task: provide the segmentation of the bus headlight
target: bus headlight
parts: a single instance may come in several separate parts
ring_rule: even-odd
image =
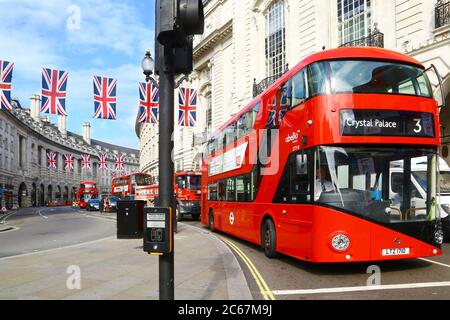
[[[349,248],[350,244],[350,240],[348,236],[342,233],[338,233],[332,236],[330,244],[333,249],[339,252],[343,252],[347,250]]]

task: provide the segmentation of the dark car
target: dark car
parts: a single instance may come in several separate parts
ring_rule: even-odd
[[[88,211],[96,211],[100,209],[100,200],[98,199],[91,199],[87,202],[86,209]]]

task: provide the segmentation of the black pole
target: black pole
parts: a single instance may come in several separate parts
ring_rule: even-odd
[[[159,196],[160,200],[159,207],[172,207],[172,221],[174,220],[173,195],[173,183],[174,165],[172,157],[172,153],[174,145],[172,138],[174,129],[174,84],[173,61],[173,50],[164,46],[164,54],[160,53],[160,63],[159,92],[160,96],[159,113]],[[159,256],[159,278],[160,300],[174,300],[174,250],[170,253]],[[174,239],[173,228],[171,238]]]

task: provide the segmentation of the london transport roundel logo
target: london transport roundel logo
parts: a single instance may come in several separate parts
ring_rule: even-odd
[[[234,216],[233,212],[230,212],[229,219],[231,225],[235,224],[234,223]]]

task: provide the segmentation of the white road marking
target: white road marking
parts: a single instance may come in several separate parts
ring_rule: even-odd
[[[47,219],[48,219],[48,217],[43,215],[42,212],[43,211],[47,210],[45,209],[40,209],[38,212],[38,213],[42,218]]]
[[[446,287],[450,286],[450,281],[443,282],[435,282],[413,283],[386,285],[362,286],[348,287],[326,288],[313,289],[295,290],[272,290],[273,294],[278,295],[305,295],[310,294],[333,293],[353,292],[362,291],[389,290],[408,289],[419,288],[442,287]]]
[[[2,231],[1,230],[0,235],[19,230],[21,228],[13,226],[9,226],[8,230]]]
[[[116,236],[111,236],[107,237],[91,241],[76,244],[60,247],[49,249],[43,250],[27,253],[11,256],[5,257],[0,258],[0,261],[29,256],[32,256],[38,254],[47,253],[64,249],[67,249],[80,247],[108,240],[116,239]]]
[[[450,268],[450,265],[446,264],[431,260],[423,258],[418,258],[421,260],[432,263],[442,266]]]

